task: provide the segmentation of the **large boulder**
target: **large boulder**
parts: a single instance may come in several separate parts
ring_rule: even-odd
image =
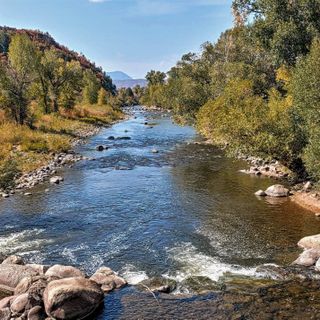
[[[23,278],[28,277],[37,276],[38,274],[35,270],[29,267],[20,265],[15,265],[1,264],[0,267],[0,284],[8,286],[14,289]]]
[[[12,264],[23,265],[25,264],[23,260],[20,256],[13,255],[8,257],[1,263],[4,264]]]
[[[292,263],[295,264],[300,265],[308,267],[314,265],[320,257],[320,249],[308,249],[301,253],[300,256]]]
[[[51,266],[46,265],[34,264],[26,264],[26,266],[31,268],[41,275],[44,275],[50,267]]]
[[[44,320],[46,317],[45,313],[42,307],[40,306],[36,306],[29,310],[28,315],[28,320]]]
[[[115,289],[118,289],[126,285],[127,283],[124,279],[116,275],[110,268],[106,267],[101,267],[92,275],[90,279],[94,281],[101,286],[102,290],[106,293],[111,291]]]
[[[32,277],[26,277],[22,279],[16,287],[13,294],[18,295],[28,292],[33,285],[34,287],[34,284],[42,284],[42,286],[46,287],[47,283],[47,277],[43,276],[36,276]]]
[[[304,249],[319,249],[320,251],[320,234],[318,234],[316,235],[308,236],[303,238],[298,242],[298,246]]]
[[[45,308],[47,315],[53,318],[62,320],[67,319],[76,319],[78,320],[86,318],[98,308],[104,299],[104,293],[98,284],[91,280],[80,277],[76,278],[69,278],[57,280],[50,282],[44,292],[43,296]]]
[[[2,285],[0,283],[0,299],[13,295],[14,291],[14,288],[8,287],[10,286]]]
[[[17,296],[11,296],[4,298],[0,300],[0,310],[4,308],[6,308],[10,307],[11,303],[16,297]],[[1,320],[1,316],[0,318]]]
[[[51,267],[50,267],[45,274],[47,276],[61,278],[84,277],[85,277],[85,274],[83,272],[76,268],[71,266],[55,265]]]
[[[274,185],[269,187],[265,192],[267,196],[274,197],[288,197],[289,195],[289,190],[282,185],[278,184],[279,185]]]
[[[0,312],[0,319],[3,320],[10,320],[11,318],[11,312],[9,308],[3,308],[5,309],[1,309]]]
[[[11,311],[13,315],[17,315],[22,314],[25,310],[29,302],[28,292],[23,294],[18,296],[11,302]]]

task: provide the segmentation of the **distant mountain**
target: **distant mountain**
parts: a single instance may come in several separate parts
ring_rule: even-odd
[[[127,80],[113,80],[114,85],[115,84],[118,89],[123,88],[128,88],[128,87],[132,88],[136,86],[136,85],[140,85],[142,87],[146,87],[147,85],[147,81],[144,79],[129,79]]]
[[[108,72],[107,74],[111,79],[115,81],[122,80],[130,80],[133,78],[131,77],[125,73],[121,71],[115,71],[113,72]]]

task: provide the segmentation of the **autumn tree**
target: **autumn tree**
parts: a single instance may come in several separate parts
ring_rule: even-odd
[[[2,99],[2,107],[7,108],[17,123],[24,124],[28,114],[28,108],[30,101],[30,87],[32,83],[36,78],[35,70],[36,50],[30,39],[25,35],[16,35],[12,37],[8,52],[8,61],[0,64],[0,88]]]

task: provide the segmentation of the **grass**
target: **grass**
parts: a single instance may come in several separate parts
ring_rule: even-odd
[[[0,111],[0,190],[4,185],[11,186],[11,180],[19,173],[23,173],[31,171],[45,165],[52,157],[52,153],[66,152],[71,149],[72,141],[75,137],[81,137],[83,132],[88,132],[93,125],[105,125],[110,124],[114,121],[122,118],[122,112],[118,110],[114,110],[111,106],[95,106],[80,105],[71,110],[64,110],[57,114],[51,114],[47,115],[41,114],[37,114],[33,124],[34,128],[32,129],[27,126],[21,126],[7,120],[4,114]]]

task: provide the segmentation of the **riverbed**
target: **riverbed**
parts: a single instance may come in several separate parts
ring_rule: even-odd
[[[175,125],[168,114],[157,112],[149,112],[136,108],[127,120],[104,129],[85,144],[77,147],[76,151],[91,159],[82,161],[69,168],[63,168],[59,174],[64,175],[64,182],[59,185],[42,184],[32,189],[32,197],[18,194],[8,199],[0,200],[0,252],[4,254],[18,254],[35,263],[53,264],[58,263],[79,266],[89,274],[104,264],[117,271],[132,285],[150,277],[161,276],[174,279],[179,283],[192,276],[204,276],[216,281],[226,272],[255,276],[257,266],[267,263],[288,265],[300,254],[296,244],[304,236],[319,233],[320,220],[288,199],[268,199],[255,197],[254,192],[278,182],[271,179],[243,174],[238,171],[247,167],[245,162],[225,157],[222,151],[212,146],[200,143],[201,139],[192,127]],[[101,319],[118,319],[119,314],[106,312]],[[108,150],[100,152],[95,149],[97,145],[109,146]],[[121,299],[114,295],[112,299]]]

